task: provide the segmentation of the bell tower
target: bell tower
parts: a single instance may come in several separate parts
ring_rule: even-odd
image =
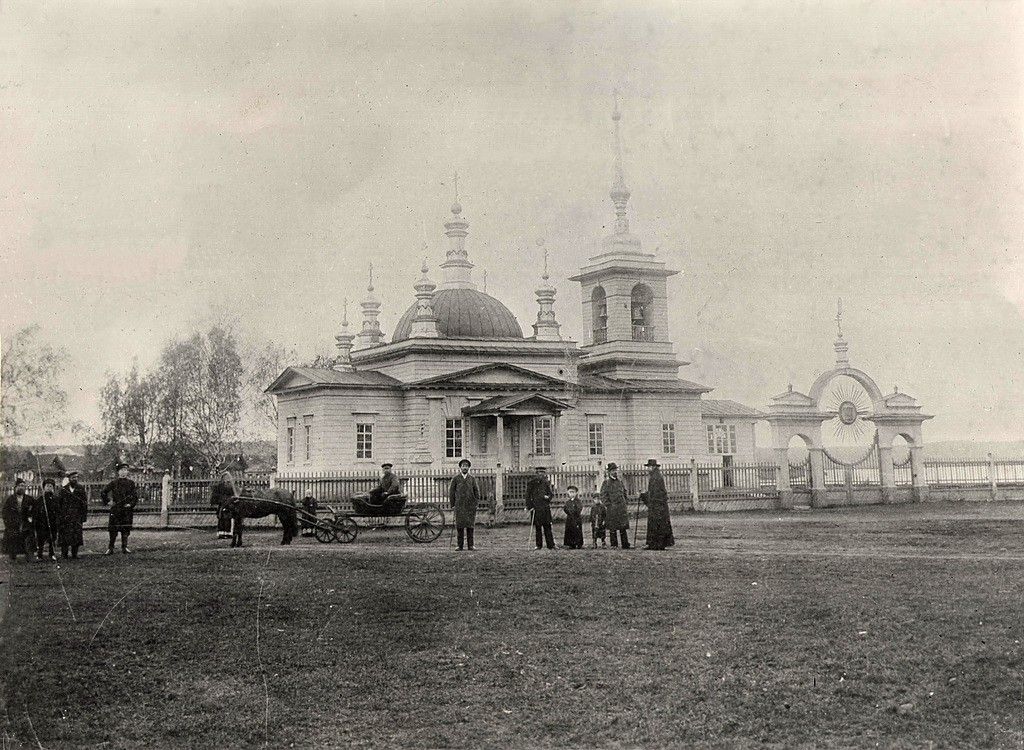
[[[680,272],[670,269],[653,254],[643,252],[640,239],[630,233],[627,205],[631,194],[624,181],[620,127],[621,115],[616,98],[612,117],[615,135],[615,174],[610,195],[615,208],[616,219],[613,233],[602,240],[600,249],[571,280],[581,284],[584,322],[587,332],[583,346],[584,356],[579,365],[581,373],[599,374],[628,379],[676,379],[679,367],[688,363],[677,361],[668,329],[667,278]]]

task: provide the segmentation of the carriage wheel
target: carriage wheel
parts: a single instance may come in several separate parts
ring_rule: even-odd
[[[330,523],[321,521],[316,524],[313,531],[314,537],[321,543],[330,543],[336,539],[336,532],[334,528]]]
[[[445,518],[442,510],[435,506],[423,506],[411,509],[406,516],[405,523],[406,532],[413,541],[419,543],[429,543],[435,541],[443,532],[445,525]]]
[[[333,524],[333,529],[336,540],[340,543],[349,543],[354,542],[358,535],[359,527],[355,520],[347,515],[340,515],[335,518]]]

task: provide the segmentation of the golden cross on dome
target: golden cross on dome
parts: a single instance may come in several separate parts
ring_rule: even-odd
[[[838,298],[837,312],[835,320],[837,324],[838,337],[842,339],[842,299]]]

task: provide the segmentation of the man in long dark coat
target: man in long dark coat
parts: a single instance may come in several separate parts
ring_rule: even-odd
[[[449,502],[455,513],[458,550],[463,550],[464,539],[470,551],[474,550],[474,531],[477,509],[482,499],[482,494],[476,477],[470,475],[471,462],[464,458],[459,463],[459,473],[452,479],[449,489]]]
[[[232,477],[230,472],[224,470],[219,481],[212,486],[210,505],[216,509],[217,519],[217,538],[232,538],[232,522],[228,509],[237,494]]]
[[[614,463],[609,463],[607,467],[607,477],[602,483],[599,494],[606,508],[606,526],[610,533],[610,547],[618,547],[620,537],[622,549],[627,549],[631,546],[628,539],[628,500],[626,490],[618,475],[618,466]]]
[[[120,531],[122,554],[130,554],[131,550],[127,546],[127,541],[133,526],[133,513],[139,499],[137,484],[128,477],[128,467],[126,463],[119,462],[116,466],[118,476],[104,487],[100,494],[103,505],[111,505],[110,515],[108,523],[109,545],[105,555],[113,554],[117,536]]]
[[[4,553],[13,561],[20,555],[25,554],[26,562],[31,561],[29,538],[32,533],[32,509],[33,499],[25,495],[26,484],[22,478],[16,480],[13,493],[5,499],[2,509],[2,518],[4,527],[2,543]]]
[[[546,467],[536,467],[536,474],[529,480],[526,490],[526,509],[532,511],[532,521],[535,531],[535,543],[538,550],[543,549],[542,540],[546,545],[548,549],[554,549],[554,545],[550,504],[554,491],[546,473]]]
[[[88,494],[86,490],[79,482],[79,476],[77,471],[70,471],[66,476],[68,484],[61,488],[57,503],[58,513],[58,539],[61,549],[61,558],[67,558],[70,547],[72,559],[77,559],[79,550],[83,543],[83,525],[88,515]]]
[[[49,560],[56,560],[54,552],[58,531],[58,503],[54,481],[50,479],[43,480],[42,493],[35,501],[33,512],[33,523],[35,535],[35,546],[37,559],[42,560],[44,544],[48,546]]]
[[[641,498],[648,508],[646,549],[653,550],[664,550],[672,543],[672,532],[668,496],[663,477],[660,473],[659,464],[655,459],[650,459],[646,464],[649,468],[648,487],[646,493],[641,494]]]

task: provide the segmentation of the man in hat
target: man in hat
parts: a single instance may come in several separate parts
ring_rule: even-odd
[[[4,500],[2,511],[2,517],[4,528],[2,543],[3,550],[9,557],[11,561],[16,560],[18,555],[24,554],[27,562],[31,560],[29,539],[32,532],[32,511],[33,499],[25,495],[26,485],[23,479],[19,478],[15,481],[14,492]]]
[[[459,463],[459,473],[452,479],[449,489],[449,505],[454,508],[458,550],[463,550],[464,539],[470,551],[474,550],[474,529],[477,510],[482,498],[480,487],[476,477],[470,475],[471,463],[469,459],[463,458]]]
[[[41,495],[35,501],[32,515],[35,534],[36,559],[43,560],[43,553],[44,543],[48,546],[49,560],[55,560],[54,547],[57,537],[57,525],[58,513],[55,483],[53,479],[47,478],[43,482]]]
[[[231,515],[228,509],[237,494],[231,473],[225,470],[221,475],[220,480],[211,486],[211,493],[210,506],[216,509],[217,521],[217,538],[233,538],[233,532]]]
[[[108,526],[109,542],[108,550],[103,554],[108,555],[113,554],[117,535],[121,533],[121,545],[123,554],[128,554],[132,552],[127,546],[127,541],[133,525],[133,513],[139,498],[137,484],[128,477],[128,464],[119,461],[116,465],[117,477],[103,488],[100,494],[102,505],[111,504]]]
[[[77,559],[79,550],[83,543],[83,525],[88,515],[88,494],[85,488],[79,483],[79,472],[70,470],[65,477],[66,483],[59,492],[57,505],[58,511],[58,539],[61,549],[61,557],[66,559],[70,548],[72,559]]]
[[[653,550],[663,550],[672,544],[672,532],[667,492],[658,462],[652,458],[645,464],[649,468],[648,485],[647,491],[641,494],[641,499],[648,509],[646,544],[646,549]]]
[[[535,475],[529,480],[526,490],[526,509],[532,511],[532,521],[535,531],[535,539],[536,549],[542,549],[542,538],[548,549],[554,549],[550,503],[555,492],[547,476],[545,467],[537,466]]]
[[[313,531],[317,518],[318,504],[316,499],[313,495],[312,488],[306,491],[302,502],[303,512],[300,517],[301,527],[301,535],[305,537],[309,537],[313,536]]]
[[[394,465],[390,462],[384,462],[381,466],[382,474],[378,484],[369,494],[369,503],[376,506],[383,506],[390,496],[401,494],[401,482],[397,475],[392,471]]]
[[[630,544],[628,538],[628,497],[624,486],[619,477],[617,464],[609,463],[607,467],[607,477],[603,482],[600,489],[600,497],[606,508],[606,526],[610,533],[610,544],[613,548],[619,546],[619,538],[623,549],[630,549]]]

